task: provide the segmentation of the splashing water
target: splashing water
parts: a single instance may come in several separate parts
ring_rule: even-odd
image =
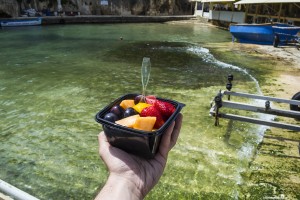
[[[245,69],[239,67],[234,65],[222,62],[218,60],[211,54],[210,55],[209,49],[208,49],[201,47],[197,47],[193,46],[188,48],[187,51],[195,54],[202,58],[203,60],[204,61],[208,63],[212,63],[216,66],[220,67],[221,68],[229,68],[235,70],[244,74],[250,77],[250,79],[254,81],[255,83],[257,92],[259,95],[263,95],[258,80]],[[252,145],[254,144],[244,143],[242,147],[239,150],[237,154],[240,159],[245,159],[245,158],[249,159],[253,156],[253,152],[255,152],[255,146]],[[266,126],[257,126],[256,131],[257,140],[256,143],[260,143],[263,139],[263,138],[265,131],[269,128]],[[237,184],[241,184],[243,182],[240,173],[244,172],[245,170],[244,168],[240,168],[240,172],[238,169],[236,176],[235,174],[235,179]],[[274,119],[274,116],[261,114],[262,113],[258,113],[257,116],[260,119],[265,120],[269,120],[269,121]],[[265,102],[265,101],[257,99],[252,99],[251,103],[258,106],[264,106]],[[233,190],[233,195],[234,199],[238,199],[238,192],[237,190]],[[210,157],[213,158],[213,156]]]
[[[217,66],[223,68],[228,68],[233,69],[244,74],[249,76],[255,83],[258,94],[262,94],[262,92],[260,88],[259,83],[256,78],[251,75],[246,69],[243,69],[237,66],[232,65],[227,63],[222,62],[218,60],[211,54],[210,55],[209,49],[208,49],[201,47],[191,47],[186,50],[189,51],[198,55],[203,59],[203,61],[215,64]]]

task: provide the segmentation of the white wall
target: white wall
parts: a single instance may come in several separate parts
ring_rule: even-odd
[[[194,15],[195,16],[202,16],[202,10],[195,10]]]
[[[245,16],[245,12],[226,11],[222,10],[219,11],[210,9],[209,12],[203,12],[203,10],[197,10],[197,4],[201,4],[200,2],[196,2],[194,16],[200,16],[204,18],[208,18],[210,20],[216,20],[228,22],[240,23],[244,23]],[[203,9],[203,4],[201,5],[202,9]]]
[[[242,23],[244,22],[245,14],[244,12],[225,11],[216,11],[210,10],[209,15],[209,19],[213,20],[217,20],[229,22]]]

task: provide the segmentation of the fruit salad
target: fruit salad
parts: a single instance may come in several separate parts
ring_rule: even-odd
[[[168,102],[157,99],[155,96],[151,95],[147,96],[139,95],[132,99],[126,99],[121,101],[119,105],[113,106],[108,113],[104,116],[104,120],[105,120],[127,127],[140,130],[147,131],[153,131],[160,128],[168,119],[172,115],[176,109],[174,105]]]

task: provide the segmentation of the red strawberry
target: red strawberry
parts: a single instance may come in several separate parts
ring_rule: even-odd
[[[152,95],[150,95],[146,96],[145,100],[146,98],[146,103],[153,105],[156,100],[156,96]]]
[[[141,117],[148,117],[146,116],[156,117],[156,121],[154,127],[155,129],[159,129],[164,123],[164,122],[163,118],[161,114],[157,108],[153,106],[148,106],[150,107],[144,108],[140,114]]]
[[[165,121],[174,113],[175,109],[174,105],[171,104],[171,103],[158,100],[156,100],[154,104],[154,108],[155,107],[159,110],[163,117]]]

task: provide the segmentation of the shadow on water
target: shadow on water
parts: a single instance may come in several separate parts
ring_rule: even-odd
[[[227,125],[226,131],[224,137],[224,142],[228,145],[233,147],[234,146],[229,143],[229,142],[231,134],[233,130],[233,120],[229,120],[229,121]]]

